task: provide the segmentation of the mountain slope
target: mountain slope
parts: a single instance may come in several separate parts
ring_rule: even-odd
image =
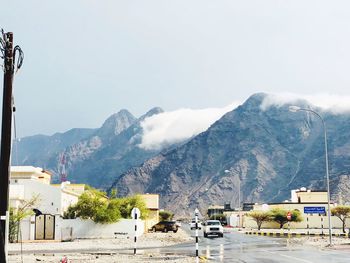
[[[62,134],[58,133],[52,136],[45,136],[41,135],[23,138],[13,149],[14,157],[18,152],[18,158],[12,158],[12,165],[31,165],[43,167],[54,172],[54,182],[59,182],[59,166],[63,154],[69,181],[80,183],[86,183],[99,188],[109,187],[111,185],[110,178],[114,178],[134,166],[139,165],[147,159],[159,152],[153,151],[144,151],[137,146],[141,142],[142,130],[139,123],[146,118],[163,111],[159,108],[154,108],[138,119],[126,110],[122,110],[110,116],[99,129],[74,129]]]
[[[43,167],[45,168],[49,160],[52,155],[63,150],[67,147],[76,143],[77,142],[89,137],[95,133],[96,129],[72,129],[64,133],[57,133],[51,136],[42,135],[38,135],[26,137],[23,138],[14,142],[12,152],[12,165],[31,165]]]
[[[117,179],[112,186],[116,188],[121,195],[143,192],[160,193],[162,207],[183,214],[198,207],[204,212],[208,205],[229,202],[234,206],[238,206],[238,198],[239,180],[241,183],[241,199],[245,202],[261,202],[282,201],[289,198],[291,189],[299,188],[303,186],[318,189],[325,189],[325,167],[323,133],[321,122],[314,116],[300,112],[294,113],[288,111],[288,104],[280,107],[272,106],[262,111],[262,105],[268,94],[254,94],[244,104],[233,111],[226,114],[206,131],[198,135],[187,143],[172,150],[158,155],[147,161],[141,166],[130,170]],[[332,176],[332,197],[335,201],[339,195],[342,184],[340,178],[344,181],[344,175],[349,174],[350,161],[349,157],[350,141],[349,123],[350,118],[348,114],[338,115],[323,113],[328,127],[330,168]],[[300,101],[296,103],[303,107],[309,107],[306,101]],[[342,199],[350,197],[347,190]]]
[[[134,166],[140,165],[144,161],[158,153],[158,151],[148,151],[140,148],[137,146],[141,143],[142,133],[142,129],[140,124],[145,118],[162,112],[162,109],[158,108],[153,108],[144,115],[134,121],[132,125],[131,125],[115,136],[109,137],[109,141],[105,144],[97,149],[86,158],[79,160],[75,159],[74,147],[69,149],[67,152],[67,156],[69,161],[69,173],[75,176],[69,179],[73,182],[88,183],[95,187],[102,188],[109,188],[114,178]]]

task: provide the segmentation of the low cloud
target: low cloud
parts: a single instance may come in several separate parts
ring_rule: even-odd
[[[287,104],[291,104],[300,102],[300,100],[305,100],[313,105],[322,109],[322,110],[329,111],[336,114],[350,112],[350,96],[345,96],[330,94],[325,94],[305,95],[290,93],[280,93],[276,94],[269,94],[263,101],[261,105],[261,109],[265,110],[269,107],[273,106],[280,107]]]
[[[219,119],[226,113],[236,108],[241,103],[234,102],[228,106],[221,108],[195,109],[180,109],[173,111],[161,113],[147,118],[141,123],[143,130],[143,134],[142,141],[139,147],[149,150],[161,149],[163,147],[174,143],[178,143],[190,138],[208,129],[213,123]]]

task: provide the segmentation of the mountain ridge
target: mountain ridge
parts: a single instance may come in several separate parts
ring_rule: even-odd
[[[203,212],[209,204],[231,203],[234,207],[238,205],[238,185],[241,180],[241,193],[245,202],[280,202],[290,197],[290,190],[305,186],[311,188],[324,189],[325,182],[324,177],[325,171],[322,123],[316,117],[309,114],[289,112],[289,103],[282,106],[271,105],[263,111],[262,106],[268,95],[261,93],[252,95],[246,102],[232,111],[227,113],[219,120],[212,124],[208,130],[196,136],[185,144],[174,149],[164,154],[160,154],[147,161],[140,166],[130,170],[115,180],[112,187],[117,189],[121,195],[133,194],[139,192],[151,192],[161,194],[161,206],[180,214],[185,213],[197,207]],[[338,183],[340,177],[349,173],[350,162],[340,154],[336,159],[334,152],[341,152],[342,147],[350,147],[349,141],[350,137],[349,132],[339,138],[337,128],[347,129],[350,118],[349,114],[337,115],[323,112],[330,136],[329,141],[330,167],[334,182],[332,192],[332,198],[337,201],[339,195],[348,200],[350,196],[339,191],[342,182]],[[300,100],[295,104],[305,107],[313,107],[304,100]],[[225,174],[225,169],[231,172]]]

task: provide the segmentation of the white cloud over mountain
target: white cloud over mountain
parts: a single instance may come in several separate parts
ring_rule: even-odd
[[[146,118],[141,124],[143,131],[142,141],[139,147],[149,150],[156,149],[160,149],[165,146],[175,143],[178,143],[190,138],[208,129],[213,123],[219,119],[226,113],[234,109],[242,103],[234,102],[227,106],[222,108],[192,109],[186,108],[165,112]],[[301,100],[305,100],[317,107],[319,107],[326,111],[330,111],[334,113],[339,113],[350,112],[350,97],[346,96],[327,94],[304,95],[292,93],[277,93],[273,94],[269,94],[262,102],[261,107],[264,110],[271,106],[275,106],[279,107],[288,104],[296,103]]]
[[[142,143],[138,146],[142,148],[150,150],[155,149],[159,149],[167,145],[181,142],[194,136],[208,129],[213,123],[219,119],[226,113],[236,108],[241,103],[235,102],[223,108],[192,109],[185,108],[167,112],[165,112],[146,118],[141,124],[143,131]]]
[[[341,113],[350,112],[350,96],[346,96],[322,93],[320,94],[308,95],[304,95],[292,93],[277,93],[275,94],[271,94],[266,97],[261,104],[261,108],[264,110],[271,106],[275,106],[279,107],[288,104],[292,104],[298,102],[296,101],[305,100],[317,107],[321,108],[326,111],[329,111],[336,114]]]

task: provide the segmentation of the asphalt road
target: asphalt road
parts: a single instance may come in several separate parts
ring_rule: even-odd
[[[328,249],[318,249],[314,247],[290,246],[287,238],[278,238],[246,235],[238,232],[224,232],[224,238],[203,238],[203,231],[199,231],[200,236],[199,243],[199,255],[205,257],[208,262],[225,262],[230,263],[232,262],[267,263],[341,263],[350,262],[350,251],[343,251]],[[166,247],[142,248],[138,248],[138,253],[143,253],[158,252],[164,254],[183,256],[186,255],[191,256],[195,255],[195,242]],[[41,253],[61,253],[53,248],[51,250],[33,251],[24,251],[25,254]],[[63,251],[66,253],[77,253],[88,252],[92,253],[91,249],[73,249]],[[114,252],[128,254],[132,253],[132,249],[126,250],[122,249],[115,249]],[[196,231],[191,231],[188,226],[183,225],[183,229],[194,235]],[[104,251],[98,251],[100,254]]]
[[[209,262],[244,262],[275,263],[273,262],[297,263],[301,262],[306,263],[337,263],[350,262],[350,252],[346,251],[338,251],[326,249],[323,250],[312,247],[290,246],[286,238],[278,238],[259,236],[252,236],[243,234],[236,232],[230,232],[224,233],[224,238],[204,238],[201,230],[200,232],[199,251],[199,255],[207,258]],[[158,252],[180,255],[195,255],[195,243],[191,244],[185,244],[169,247],[157,249]],[[186,225],[182,227],[187,231],[190,231],[193,236],[195,232],[188,229]]]

